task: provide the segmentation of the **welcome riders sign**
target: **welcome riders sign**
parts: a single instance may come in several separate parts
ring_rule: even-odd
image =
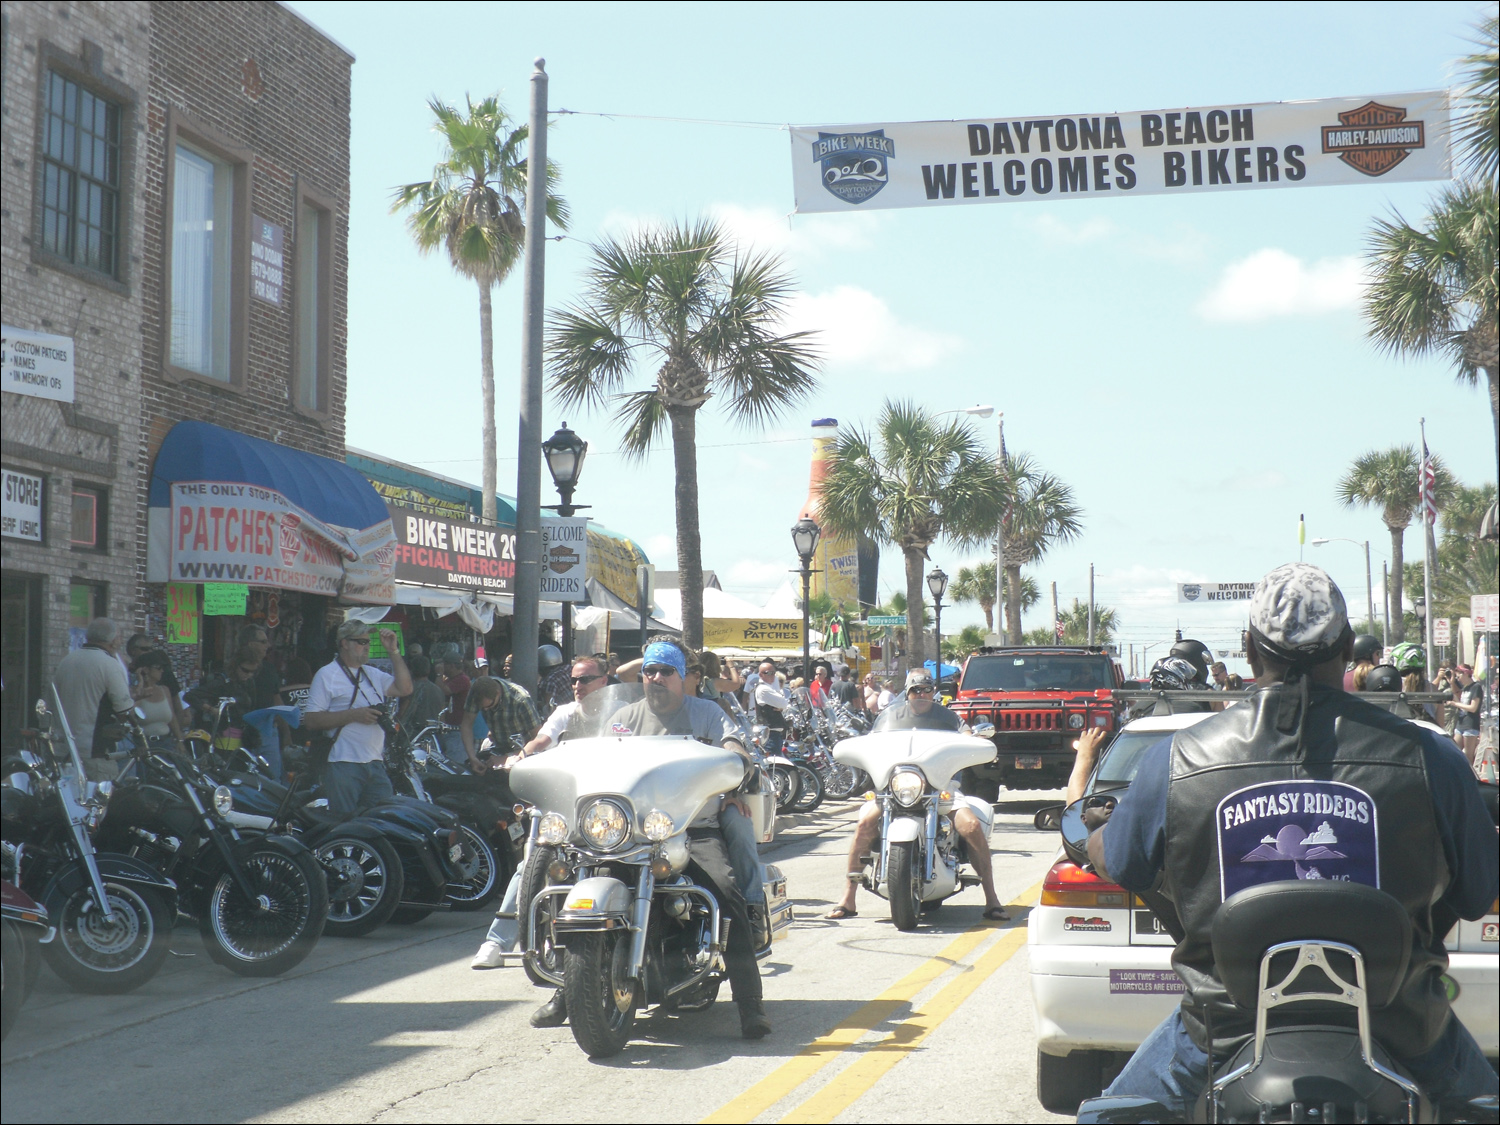
[[[1444,180],[1451,176],[1447,92],[1432,91],[1404,94],[1121,113],[791,128],[795,210],[804,213],[1015,202],[1096,196],[1148,195],[1381,182]]]

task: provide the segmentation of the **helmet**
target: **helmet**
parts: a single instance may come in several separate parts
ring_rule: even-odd
[[[1194,673],[1189,679],[1206,684],[1212,655],[1203,643],[1193,639],[1185,639],[1175,643],[1169,651],[1169,657],[1181,658],[1193,667]]]
[[[543,644],[538,647],[537,654],[539,672],[545,673],[563,664],[563,659],[561,651],[557,646],[550,644]]]
[[[1354,638],[1353,647],[1353,659],[1354,663],[1376,662],[1382,652],[1383,647],[1379,638],[1369,634],[1359,634]]]
[[[1185,690],[1191,686],[1196,675],[1195,666],[1180,656],[1168,656],[1159,660],[1153,665],[1150,675],[1150,686],[1152,690]]]
[[[1380,664],[1372,668],[1367,675],[1364,689],[1369,692],[1398,692],[1402,690],[1402,677],[1400,671],[1394,666],[1387,664]]]
[[[1425,671],[1425,655],[1421,646],[1414,643],[1408,642],[1396,645],[1391,653],[1390,664],[1403,673],[1418,671]]]

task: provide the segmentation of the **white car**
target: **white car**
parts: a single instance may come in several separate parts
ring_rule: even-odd
[[[1072,1115],[1081,1100],[1100,1094],[1148,1034],[1178,1005],[1184,988],[1169,961],[1174,942],[1140,899],[1069,862],[1061,849],[1043,884],[1040,903],[1028,919],[1030,967],[1038,1048],[1038,1098],[1049,1111]],[[1500,923],[1498,903],[1481,921],[1463,921],[1448,934],[1449,975],[1461,989],[1452,1007],[1492,1062],[1500,1051]],[[1142,752],[1168,734],[1210,717],[1201,713],[1145,717],[1127,724],[1102,756],[1092,784],[1106,790],[1129,783]]]

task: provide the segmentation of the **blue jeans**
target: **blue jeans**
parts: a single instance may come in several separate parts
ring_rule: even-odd
[[[724,839],[736,882],[745,900],[750,903],[765,903],[763,872],[759,859],[757,833],[754,823],[735,807],[725,805],[718,814],[720,831]]]
[[[1176,1009],[1145,1039],[1104,1095],[1151,1098],[1181,1116],[1190,1115],[1209,1080],[1207,1055],[1191,1040],[1182,1023],[1180,1009]],[[1422,1056],[1401,1060],[1422,1090],[1435,1098],[1444,1097],[1464,1098],[1497,1093],[1497,1076],[1468,1031],[1456,1017],[1452,1018],[1437,1044]],[[1096,1121],[1092,1114],[1079,1114],[1079,1123]]]
[[[329,763],[322,779],[323,788],[331,812],[347,818],[395,795],[383,759],[365,763],[338,761]]]
[[[773,729],[767,728],[763,750],[766,755],[781,755],[784,745],[785,733],[784,729]]]
[[[518,869],[513,875],[509,883],[496,916],[486,936],[486,940],[496,942],[507,952],[519,952],[517,946],[519,935],[519,921],[516,917],[521,879],[521,873]]]
[[[468,763],[468,757],[463,744],[460,732],[455,729],[441,732],[441,737],[443,753],[448,760],[455,765],[462,767]],[[476,740],[476,750],[479,742]]]

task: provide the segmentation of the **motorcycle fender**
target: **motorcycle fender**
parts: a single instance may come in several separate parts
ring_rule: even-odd
[[[589,933],[628,928],[633,893],[622,881],[608,877],[593,877],[579,882],[571,888],[554,920],[554,930],[559,941],[566,944],[569,934]]]
[[[902,816],[892,817],[889,828],[887,839],[889,843],[919,841],[925,842],[926,832],[924,821],[914,817]]]
[[[791,768],[795,768],[796,763],[783,756],[775,755],[766,755],[763,760],[766,764],[776,766],[785,766]]]
[[[388,839],[398,833],[388,827],[367,821],[362,818],[358,818],[341,823],[331,828],[323,830],[310,837],[316,841],[316,846],[321,846],[325,840],[340,836],[345,836],[370,841]],[[412,833],[414,839],[420,838],[418,834]]]
[[[178,892],[176,883],[149,865],[133,857],[117,853],[100,852],[94,856],[101,875],[105,880],[158,891],[166,898],[168,909],[175,912]],[[40,901],[53,915],[59,912],[64,901],[79,889],[89,885],[88,874],[76,863],[70,862],[61,868],[52,878],[41,894]]]
[[[309,848],[298,839],[283,834],[268,834],[263,836],[244,839],[238,842],[233,848],[238,856],[247,856],[254,851],[271,849],[293,858],[311,853]]]

